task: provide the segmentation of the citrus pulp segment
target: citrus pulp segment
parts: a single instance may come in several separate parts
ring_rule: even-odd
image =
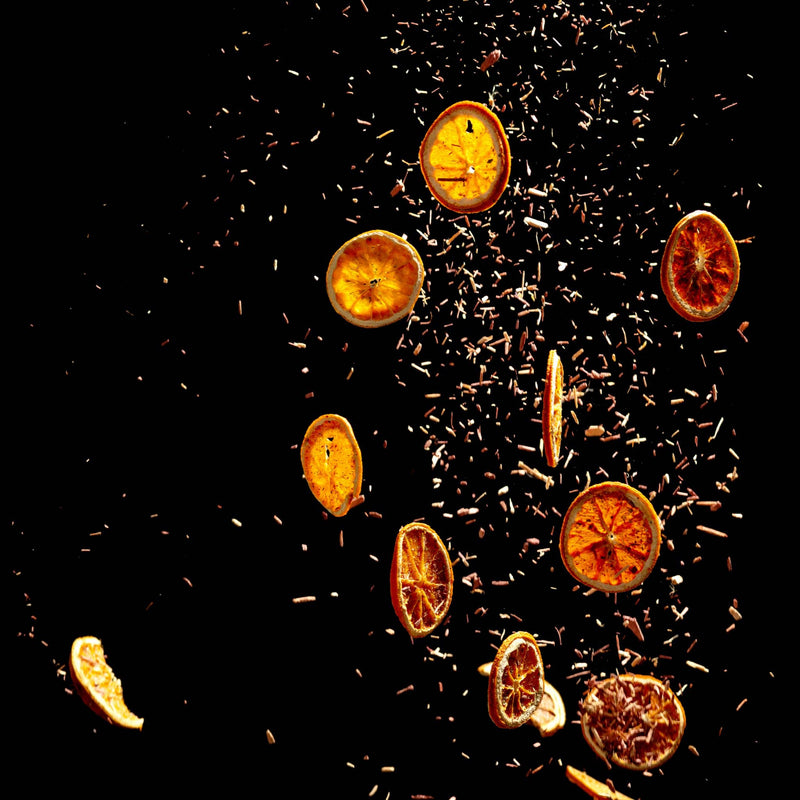
[[[102,643],[98,638],[91,636],[75,638],[71,648],[69,663],[69,671],[72,682],[78,694],[90,709],[114,725],[132,729],[141,729],[144,721],[130,711],[124,701],[121,683],[107,664]]]
[[[560,452],[562,427],[562,406],[564,375],[563,364],[556,350],[551,350],[548,355],[547,367],[543,400],[543,412],[542,416],[544,449],[546,461],[549,467],[553,468],[557,464]]]
[[[419,155],[420,165],[426,184],[437,201],[450,210],[463,213],[482,212],[492,207],[504,192],[510,175],[511,156],[507,137],[499,118],[485,105],[471,101],[460,101],[445,109],[433,122],[422,141]]]
[[[567,571],[582,584],[606,592],[620,592],[630,590],[640,585],[653,569],[660,551],[661,525],[650,502],[641,492],[623,483],[609,481],[589,486],[574,499],[563,519],[560,537],[560,554]]]
[[[415,522],[403,526],[396,536],[391,566],[390,587],[392,605],[405,630],[414,638],[426,636],[438,626],[447,614],[452,599],[454,578],[451,559],[446,547],[436,532],[426,524]]]
[[[510,634],[503,642],[495,655],[489,675],[488,702],[489,716],[497,727],[508,729],[520,727],[528,721],[541,702],[545,684],[544,669],[539,648],[534,636],[529,633],[523,631]]]
[[[709,321],[721,315],[729,306],[738,288],[740,269],[740,261],[736,243],[723,222],[712,213],[705,211],[695,211],[686,215],[675,225],[666,244],[661,263],[660,276],[661,287],[671,307],[680,315],[689,321]]]
[[[665,763],[677,750],[685,730],[686,716],[681,702],[668,685],[651,675],[623,674],[592,682],[580,702],[580,719],[583,736],[593,751],[606,762],[628,769],[639,771],[653,769]]]
[[[314,420],[307,429],[301,447],[301,462],[305,478],[312,493],[325,509],[337,517],[344,516],[361,494],[362,474],[362,460],[361,451],[350,423],[343,417],[337,414],[325,414]]]
[[[407,241],[396,234],[381,230],[370,230],[351,238],[338,248],[330,260],[326,275],[327,294],[333,307],[338,314],[354,325],[367,328],[383,327],[406,317],[412,310],[420,293],[425,273],[422,260],[417,250]]]

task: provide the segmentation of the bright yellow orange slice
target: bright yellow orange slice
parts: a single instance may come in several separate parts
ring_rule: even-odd
[[[489,716],[497,727],[507,729],[520,727],[528,721],[541,702],[545,685],[544,668],[539,648],[534,636],[529,633],[522,631],[511,634],[505,639],[498,650],[493,661],[489,676],[488,705]]]
[[[641,492],[623,483],[609,481],[589,486],[575,498],[563,519],[560,537],[560,553],[565,566],[572,577],[584,585],[606,592],[620,592],[630,590],[640,585],[651,572],[659,555],[661,532],[660,522],[650,502]]]
[[[495,204],[506,189],[510,173],[511,159],[509,144],[505,131],[498,117],[485,105],[471,101],[460,101],[445,109],[435,120],[428,130],[422,142],[419,155],[421,169],[428,188],[439,203],[450,210],[463,213],[484,212]]]
[[[548,356],[545,386],[543,394],[543,409],[542,418],[544,451],[547,464],[552,468],[556,466],[560,454],[562,427],[562,407],[564,376],[563,364],[556,350],[550,350]]]
[[[665,683],[650,675],[622,674],[591,683],[580,703],[580,717],[583,736],[593,751],[607,763],[637,771],[653,769],[662,765],[676,752],[685,730],[686,716],[680,700]]]
[[[350,423],[343,417],[337,414],[325,414],[314,420],[307,429],[301,447],[301,459],[304,475],[312,493],[327,511],[337,517],[344,516],[360,498],[362,479],[362,460],[361,451]]]
[[[391,566],[390,587],[392,605],[398,618],[407,632],[414,638],[420,638],[432,632],[445,618],[452,600],[454,579],[451,559],[446,547],[436,532],[425,523],[415,522],[402,527],[396,537]]]
[[[740,262],[737,245],[723,222],[712,213],[705,211],[694,211],[681,219],[674,227],[667,242],[662,258],[660,273],[661,286],[668,302],[679,315],[690,321],[705,321],[715,319],[728,308],[738,288],[740,272]]]
[[[582,789],[595,800],[634,800],[630,796],[626,795],[605,783],[598,780],[587,773],[568,765],[566,768],[566,775],[569,781],[580,787]]]
[[[418,251],[407,241],[396,234],[381,230],[370,230],[353,237],[338,248],[330,260],[326,276],[327,292],[331,303],[338,314],[354,325],[367,328],[387,326],[409,315],[418,299],[425,275],[423,263]]]
[[[90,709],[110,723],[124,728],[141,729],[143,725],[143,719],[138,717],[129,710],[123,698],[121,683],[107,664],[102,643],[98,638],[91,636],[75,638],[72,646],[69,661],[69,671],[72,682],[78,694]]]

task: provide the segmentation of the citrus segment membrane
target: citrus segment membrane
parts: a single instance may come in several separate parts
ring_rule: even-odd
[[[729,306],[738,288],[740,269],[740,262],[737,245],[723,222],[712,213],[705,211],[694,211],[681,219],[672,230],[662,257],[660,276],[662,289],[671,307],[680,315],[689,321],[709,321],[721,315]]]
[[[301,460],[304,476],[312,493],[325,509],[337,517],[344,516],[360,497],[362,480],[362,461],[361,452],[350,423],[343,417],[337,414],[325,414],[313,421],[307,429],[301,447]]]
[[[544,449],[546,461],[549,467],[554,468],[557,464],[560,453],[562,426],[562,411],[564,376],[563,364],[556,350],[551,350],[548,355],[547,367],[543,400],[543,411],[542,416]]]
[[[686,718],[681,702],[668,685],[649,675],[623,674],[591,682],[580,704],[580,719],[583,736],[593,751],[607,763],[637,771],[656,768],[666,762],[676,752],[685,730]]]
[[[582,584],[606,592],[620,592],[630,590],[640,585],[651,572],[659,555],[661,530],[658,518],[649,500],[639,491],[622,483],[611,481],[589,486],[574,499],[563,519],[560,537],[560,553],[567,571]]]
[[[528,721],[541,702],[545,684],[544,669],[538,645],[534,636],[524,631],[513,633],[505,639],[498,650],[493,661],[489,676],[488,705],[489,716],[497,727],[508,729],[520,727]]]
[[[367,328],[383,327],[406,317],[412,310],[420,293],[425,274],[422,260],[416,249],[402,237],[384,230],[370,230],[353,237],[342,245],[331,258],[326,275],[327,292],[332,305],[338,314],[354,325]]]
[[[436,532],[424,523],[411,523],[402,527],[396,537],[391,566],[391,601],[396,614],[406,631],[414,638],[420,638],[432,632],[446,616],[452,600],[454,578],[451,559],[446,547]]]
[[[426,184],[437,201],[449,210],[465,213],[474,213],[487,210],[496,203],[506,188],[510,173],[511,156],[507,137],[499,118],[485,105],[471,101],[460,101],[445,109],[436,119],[427,131],[420,148],[420,165]]]
[[[107,664],[102,643],[98,638],[91,636],[75,638],[71,648],[69,664],[70,677],[79,696],[90,709],[113,725],[133,729],[142,729],[143,719],[132,713],[124,701],[121,683]]]

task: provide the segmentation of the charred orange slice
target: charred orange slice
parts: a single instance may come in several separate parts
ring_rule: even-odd
[[[551,350],[548,355],[547,367],[544,392],[543,393],[543,409],[542,418],[544,451],[547,464],[552,468],[556,466],[560,454],[562,425],[562,406],[564,375],[563,365],[556,350]]]
[[[529,633],[522,631],[511,634],[505,639],[498,650],[493,661],[489,676],[488,699],[488,709],[490,718],[498,727],[506,729],[517,728],[526,723],[540,704],[543,696],[545,684],[544,669],[539,648],[534,636]]]
[[[623,674],[592,682],[580,702],[580,719],[583,736],[593,751],[608,764],[638,771],[658,768],[674,755],[684,734],[686,718],[682,704],[667,684],[649,675]]]
[[[563,519],[560,537],[560,554],[567,571],[582,584],[606,592],[620,592],[630,590],[640,585],[651,572],[659,555],[661,532],[660,522],[650,502],[641,492],[623,483],[611,481],[589,486],[574,499]]]
[[[634,800],[630,796],[626,795],[605,783],[598,780],[587,773],[568,765],[566,768],[566,775],[568,780],[581,788],[585,792],[595,800]]]
[[[451,559],[446,547],[436,532],[424,523],[414,522],[402,527],[396,537],[391,566],[390,589],[393,608],[404,629],[414,638],[424,637],[433,631],[444,619],[451,604],[454,579]]]
[[[138,717],[130,711],[124,701],[121,683],[107,664],[103,647],[100,640],[92,636],[83,636],[75,639],[72,645],[69,662],[69,671],[72,682],[79,696],[90,709],[114,725],[131,729],[142,729],[143,719]]]
[[[382,327],[395,322],[409,315],[418,299],[425,275],[423,263],[418,251],[407,241],[396,234],[381,230],[370,230],[351,238],[338,248],[330,260],[326,276],[327,294],[335,311],[353,325],[366,328]]]
[[[506,189],[510,173],[511,157],[507,136],[499,118],[485,105],[471,101],[459,101],[446,109],[433,121],[422,142],[419,155],[421,169],[427,185],[436,200],[447,209],[462,213],[475,213],[487,210],[495,204]]]
[[[337,517],[344,516],[360,498],[362,479],[362,458],[360,449],[351,425],[344,417],[336,414],[325,414],[314,420],[308,427],[301,446],[301,459],[304,475],[312,493],[325,509]]]
[[[663,253],[660,272],[661,287],[671,307],[681,316],[690,321],[708,321],[716,318],[728,308],[738,288],[740,269],[740,262],[737,245],[723,222],[712,213],[705,211],[694,211],[681,219],[672,230]]]

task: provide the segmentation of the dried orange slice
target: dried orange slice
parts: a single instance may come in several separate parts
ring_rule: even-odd
[[[563,728],[566,723],[566,709],[561,694],[551,683],[545,680],[541,701],[529,719],[529,723],[536,727],[543,737],[551,736]]]
[[[564,375],[563,365],[556,350],[550,350],[548,356],[545,386],[543,396],[543,409],[542,418],[544,451],[547,464],[552,468],[556,466],[560,454],[562,423],[562,406]]]
[[[684,216],[674,227],[667,242],[661,261],[660,278],[662,289],[669,303],[678,314],[690,321],[705,321],[715,319],[728,308],[738,288],[740,269],[740,262],[737,245],[723,222],[712,213],[700,210]]]
[[[541,702],[545,685],[544,668],[539,648],[534,636],[529,633],[523,631],[510,634],[503,642],[495,655],[489,675],[488,704],[489,716],[498,727],[507,729],[520,727],[528,721]]]
[[[580,702],[580,719],[583,736],[593,751],[608,764],[639,771],[659,767],[675,754],[684,733],[687,718],[681,702],[667,684],[649,675],[623,674],[592,682]]]
[[[650,502],[641,492],[623,483],[608,481],[589,486],[574,499],[563,520],[560,537],[560,553],[564,564],[570,574],[582,584],[606,592],[620,592],[630,590],[640,585],[651,572],[659,555],[661,532],[660,522]]]
[[[337,517],[344,516],[360,497],[362,478],[362,458],[359,446],[350,423],[343,417],[337,414],[325,414],[314,420],[307,429],[301,447],[301,461],[305,478],[313,494],[326,510]]]
[[[632,800],[634,799],[620,792],[606,783],[600,781],[586,773],[567,764],[566,771],[566,775],[569,781],[575,784],[581,788],[595,800]]]
[[[507,137],[499,118],[485,105],[471,101],[460,101],[445,109],[435,120],[428,130],[422,142],[419,155],[421,169],[428,188],[439,203],[450,210],[463,213],[482,212],[492,207],[504,192],[510,175],[511,156]]]
[[[120,680],[116,677],[107,663],[101,640],[92,636],[85,636],[74,639],[71,649],[69,664],[69,672],[77,693],[90,709],[112,724],[131,729],[142,729],[143,720],[132,713],[125,704]]]
[[[402,527],[396,537],[391,566],[390,588],[392,605],[405,630],[414,638],[420,638],[432,632],[446,616],[452,599],[454,578],[451,559],[446,547],[436,532],[425,523],[413,522]]]
[[[327,293],[336,312],[355,326],[370,328],[386,326],[407,316],[412,310],[420,293],[425,274],[422,260],[417,250],[407,241],[396,234],[381,230],[370,230],[353,237],[339,247],[330,260],[326,276]]]

